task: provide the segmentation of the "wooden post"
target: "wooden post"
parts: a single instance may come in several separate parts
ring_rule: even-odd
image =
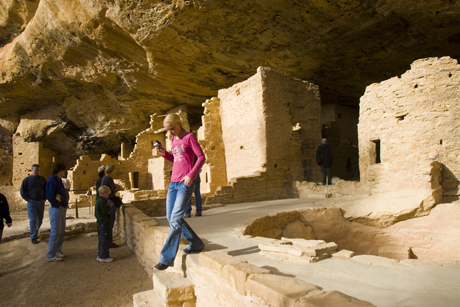
[[[75,206],[76,218],[78,219],[79,218],[78,215],[78,198],[77,196],[75,202]]]

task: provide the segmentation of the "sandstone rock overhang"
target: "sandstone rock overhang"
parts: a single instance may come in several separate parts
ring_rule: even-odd
[[[248,78],[258,66],[269,66],[290,76],[315,83],[320,86],[323,103],[334,102],[357,104],[366,86],[404,72],[415,59],[431,56],[450,56],[458,59],[460,51],[460,4],[452,1],[436,2],[410,0],[402,2],[386,1],[222,1],[215,0],[173,1],[92,1],[91,7],[80,1],[42,0],[38,1],[7,1],[0,18],[1,37],[0,64],[0,117],[11,134],[19,122],[19,118],[52,105],[62,128],[75,133],[66,142],[87,143],[92,146],[81,146],[81,154],[90,151],[107,151],[107,147],[113,147],[122,138],[134,137],[137,132],[148,126],[149,114],[166,110],[183,103],[187,103],[198,119],[202,112],[201,105],[206,99],[216,95],[217,91]]]

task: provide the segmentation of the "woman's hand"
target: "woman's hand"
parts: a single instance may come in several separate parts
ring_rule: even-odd
[[[182,181],[189,187],[193,184],[193,180],[190,177],[186,176],[181,180],[182,183]]]
[[[163,155],[164,155],[166,151],[161,145],[156,147],[155,147],[157,151],[158,151]]]

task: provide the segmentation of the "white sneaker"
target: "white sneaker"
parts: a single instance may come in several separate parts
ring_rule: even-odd
[[[100,261],[102,259],[98,256],[97,255],[96,261]]]
[[[62,251],[57,251],[56,254],[56,256],[60,258],[64,258],[64,253],[60,252]]]
[[[56,256],[49,258],[47,258],[48,263],[49,262],[53,262],[62,261],[63,259]]]
[[[104,262],[109,263],[107,262],[112,262],[115,260],[112,258],[99,258],[98,262],[99,261],[100,262]]]

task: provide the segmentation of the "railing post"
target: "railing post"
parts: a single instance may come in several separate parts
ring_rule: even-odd
[[[76,197],[75,203],[75,207],[76,219],[80,218],[78,216],[78,197]]]

